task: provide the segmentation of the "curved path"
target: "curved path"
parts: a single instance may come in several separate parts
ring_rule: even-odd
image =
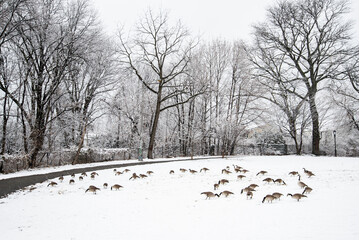
[[[221,157],[217,156],[215,157],[211,157],[188,159],[183,159],[160,161],[154,161],[146,162],[146,161],[130,163],[116,164],[100,166],[79,168],[76,169],[60,171],[42,174],[38,174],[34,175],[26,176],[11,178],[0,180],[0,198],[6,197],[9,194],[18,190],[23,189],[23,188],[34,184],[43,182],[49,179],[53,179],[62,176],[81,173],[86,172],[106,169],[124,167],[139,165],[155,164],[162,163],[174,162],[183,161],[190,161],[210,159],[219,158]]]

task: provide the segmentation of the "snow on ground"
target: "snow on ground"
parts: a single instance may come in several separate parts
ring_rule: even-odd
[[[66,176],[62,183],[54,179],[59,184],[54,187],[47,187],[49,181],[35,185],[36,189],[20,191],[0,200],[0,225],[1,239],[120,239],[262,239],[270,240],[287,239],[359,239],[359,210],[357,206],[359,193],[359,158],[344,158],[299,156],[252,156],[235,158],[165,163],[130,167],[130,172],[117,176],[112,169],[98,171],[99,176],[92,180],[88,177],[81,182],[76,175],[74,185],[69,185],[70,176]],[[300,193],[304,191],[297,185],[298,177],[289,177],[288,172],[296,170],[302,174],[302,181],[314,189],[306,198],[298,201],[286,196],[288,193]],[[225,190],[233,191],[234,195],[207,200],[200,193],[206,191],[219,193]],[[252,200],[247,200],[245,195],[240,193],[242,189],[252,183],[259,185]],[[276,200],[271,203],[261,203],[264,195],[279,192],[285,194],[280,201]],[[250,171],[243,180],[238,180],[232,164],[238,165]],[[265,177],[281,178],[286,182],[286,186],[267,184],[262,181]],[[144,179],[128,180],[133,173],[144,174],[151,169],[155,174]],[[230,182],[214,191],[213,184],[224,178]],[[85,191],[91,184],[102,189],[96,195]],[[309,178],[302,172],[304,167],[316,173],[314,177]],[[198,170],[196,174],[179,172],[180,168]],[[226,175],[220,173],[228,165],[233,174]],[[124,187],[118,191],[109,189],[114,184],[119,184]],[[264,176],[255,176],[261,170],[265,170],[269,173]],[[207,173],[198,171],[204,166],[210,169]],[[105,181],[109,184],[108,190],[101,187]],[[175,174],[169,174],[170,170],[174,170]]]

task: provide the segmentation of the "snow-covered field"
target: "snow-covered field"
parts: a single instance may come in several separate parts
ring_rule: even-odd
[[[59,184],[54,187],[47,187],[50,181],[35,185],[36,189],[20,191],[0,200],[0,238],[8,240],[13,239],[24,239],[28,240],[49,239],[157,239],[264,239],[268,240],[289,239],[359,239],[359,158],[344,158],[299,156],[276,156],[270,157],[253,156],[226,159],[202,160],[129,167],[131,171],[117,176],[112,169],[98,171],[99,175],[93,180],[88,176],[82,181],[78,180],[79,174],[75,178],[75,184],[69,185],[70,176],[64,176],[64,182],[54,179]],[[287,196],[287,193],[302,193],[303,189],[298,186],[298,178],[289,176],[289,171],[298,171],[302,176],[301,180],[314,190],[299,202]],[[208,200],[201,193],[207,191],[219,193],[225,190],[233,191],[234,195],[217,197]],[[247,199],[245,194],[240,193],[242,189],[253,183],[259,185],[252,199]],[[280,200],[275,200],[271,203],[262,203],[263,197],[274,192],[279,192],[284,194]],[[238,181],[237,174],[233,170],[233,165],[238,165],[249,170],[244,179]],[[287,185],[268,184],[262,181],[265,177],[282,178]],[[151,176],[141,179],[129,180],[133,173],[144,174],[150,170],[154,172]],[[221,179],[228,179],[229,183],[221,186],[215,191],[212,186]],[[102,189],[95,194],[85,191],[92,184]],[[303,167],[314,172],[315,176],[308,178],[303,171]],[[196,174],[179,172],[180,168],[198,170]],[[124,187],[117,191],[109,188],[116,183]],[[220,172],[228,166],[233,173],[226,175]],[[268,171],[267,175],[260,176],[255,175],[261,170]],[[210,169],[207,173],[199,172],[204,166]],[[105,181],[110,186],[106,189],[102,188]],[[170,170],[174,170],[175,174],[169,174]]]

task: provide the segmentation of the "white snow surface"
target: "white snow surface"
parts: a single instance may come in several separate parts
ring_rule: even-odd
[[[54,179],[59,184],[54,187],[47,186],[50,181],[36,184],[34,190],[22,190],[0,200],[0,227],[1,239],[24,239],[28,240],[49,239],[123,239],[127,240],[138,239],[264,239],[268,240],[289,239],[347,239],[359,239],[359,210],[358,206],[359,186],[359,158],[344,158],[301,156],[242,156],[237,158],[202,160],[165,163],[128,167],[131,171],[115,177],[113,169],[97,171],[99,175],[92,181],[89,176],[82,181],[78,181],[79,173],[75,178],[75,184],[69,185],[70,176],[64,176],[64,182]],[[287,196],[287,193],[302,193],[303,189],[298,186],[298,178],[289,176],[289,171],[298,171],[302,176],[301,180],[314,190],[299,202]],[[252,183],[259,185],[252,199],[247,199],[245,195],[240,193],[242,189]],[[207,191],[218,193],[225,190],[233,191],[234,195],[217,197],[208,200],[201,193]],[[274,192],[284,193],[281,200],[276,200],[271,203],[262,203],[263,197]],[[237,174],[233,170],[233,165],[238,165],[249,170],[244,179],[238,181]],[[267,177],[282,178],[287,185],[266,184],[262,180]],[[154,171],[152,175],[142,179],[129,180],[133,173],[144,174],[149,170]],[[215,191],[212,186],[221,179],[228,179],[229,183]],[[102,189],[96,194],[85,191],[91,184]],[[303,167],[314,172],[315,176],[308,178],[303,171]],[[179,172],[180,168],[198,170],[196,174]],[[109,188],[114,184],[119,184],[124,187],[117,191]],[[220,171],[228,166],[233,173],[226,175]],[[267,175],[261,176],[255,175],[262,170],[268,171]],[[204,166],[211,169],[206,173],[200,171]],[[105,181],[110,186],[106,189],[102,188]],[[175,174],[169,174],[170,170],[174,170]]]

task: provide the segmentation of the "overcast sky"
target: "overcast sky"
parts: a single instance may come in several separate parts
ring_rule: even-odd
[[[255,23],[260,22],[265,20],[266,8],[276,3],[276,0],[248,0],[244,1],[238,0],[92,0],[102,22],[109,32],[114,32],[116,28],[119,24],[131,27],[144,13],[149,7],[154,10],[161,9],[168,11],[170,18],[175,20],[180,19],[190,29],[193,34],[201,34],[203,38],[209,39],[218,37],[225,38],[229,40],[238,39],[242,39],[248,41],[251,37],[250,35],[252,30],[251,26]],[[352,13],[348,17],[355,21],[354,29],[355,39],[359,40],[359,0],[351,0]]]

